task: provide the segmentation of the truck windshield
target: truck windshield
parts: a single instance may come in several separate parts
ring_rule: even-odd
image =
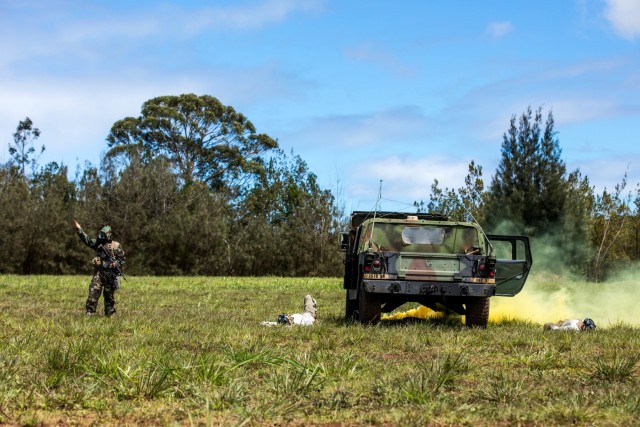
[[[441,245],[444,243],[445,235],[445,229],[440,227],[403,227],[401,235],[403,245],[419,244],[436,245]]]
[[[421,224],[411,225],[376,222],[375,225],[369,223],[361,237],[359,245],[359,251],[363,251],[369,248],[378,251],[413,252],[456,253],[466,253],[473,248],[480,247],[477,228],[460,225]]]

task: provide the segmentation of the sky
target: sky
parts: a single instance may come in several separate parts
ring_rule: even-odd
[[[462,188],[470,160],[480,165],[487,185],[500,162],[502,138],[513,115],[518,117],[529,107],[553,114],[562,157],[570,171],[580,169],[597,191],[613,188],[627,172],[630,191],[640,182],[640,0],[546,0],[535,2],[484,0],[431,1],[423,0],[232,0],[190,1],[0,0],[0,162],[9,162],[8,147],[19,122],[28,116],[42,133],[35,144],[47,147],[39,163],[59,162],[75,171],[89,163],[97,167],[107,147],[105,140],[113,123],[123,118],[139,116],[142,104],[153,97],[189,93],[213,96],[247,116],[259,132],[278,140],[281,149],[302,157],[323,188],[331,189],[346,210],[372,210],[381,192],[381,209],[408,211],[414,201],[427,200],[435,178],[441,187]]]

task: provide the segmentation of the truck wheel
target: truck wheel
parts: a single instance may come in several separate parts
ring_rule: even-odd
[[[486,328],[488,322],[490,306],[489,297],[478,297],[476,298],[469,298],[466,303],[466,309],[465,313],[466,317],[466,326],[471,327],[475,327]]]
[[[359,319],[362,324],[376,324],[380,320],[381,314],[381,304],[380,297],[375,294],[367,293],[361,284],[358,292],[359,310]]]
[[[345,310],[345,320],[349,321],[352,320],[357,320],[357,314],[359,307],[359,299],[353,300],[349,299],[349,290],[346,290],[346,296],[345,301],[346,299]]]

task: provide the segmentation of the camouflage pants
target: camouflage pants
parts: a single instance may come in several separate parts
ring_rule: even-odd
[[[97,271],[92,278],[89,287],[89,292],[86,304],[86,312],[92,314],[96,312],[99,299],[102,293],[104,293],[104,315],[109,316],[116,312],[116,304],[114,294],[117,287],[117,281],[119,278],[115,277],[111,278]]]
[[[315,299],[310,295],[306,295],[304,299],[304,312],[306,312],[310,314],[315,318],[316,316],[317,304]]]

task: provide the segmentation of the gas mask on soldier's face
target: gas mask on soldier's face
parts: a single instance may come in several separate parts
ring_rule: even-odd
[[[112,240],[112,231],[110,226],[105,226],[100,230],[99,230],[97,235],[97,239],[102,242],[108,242]]]
[[[583,321],[582,328],[584,330],[591,330],[596,329],[596,325],[594,321],[593,320],[589,318],[585,318]]]
[[[285,314],[280,314],[277,319],[277,323],[282,324],[289,324],[289,319],[287,315]]]

